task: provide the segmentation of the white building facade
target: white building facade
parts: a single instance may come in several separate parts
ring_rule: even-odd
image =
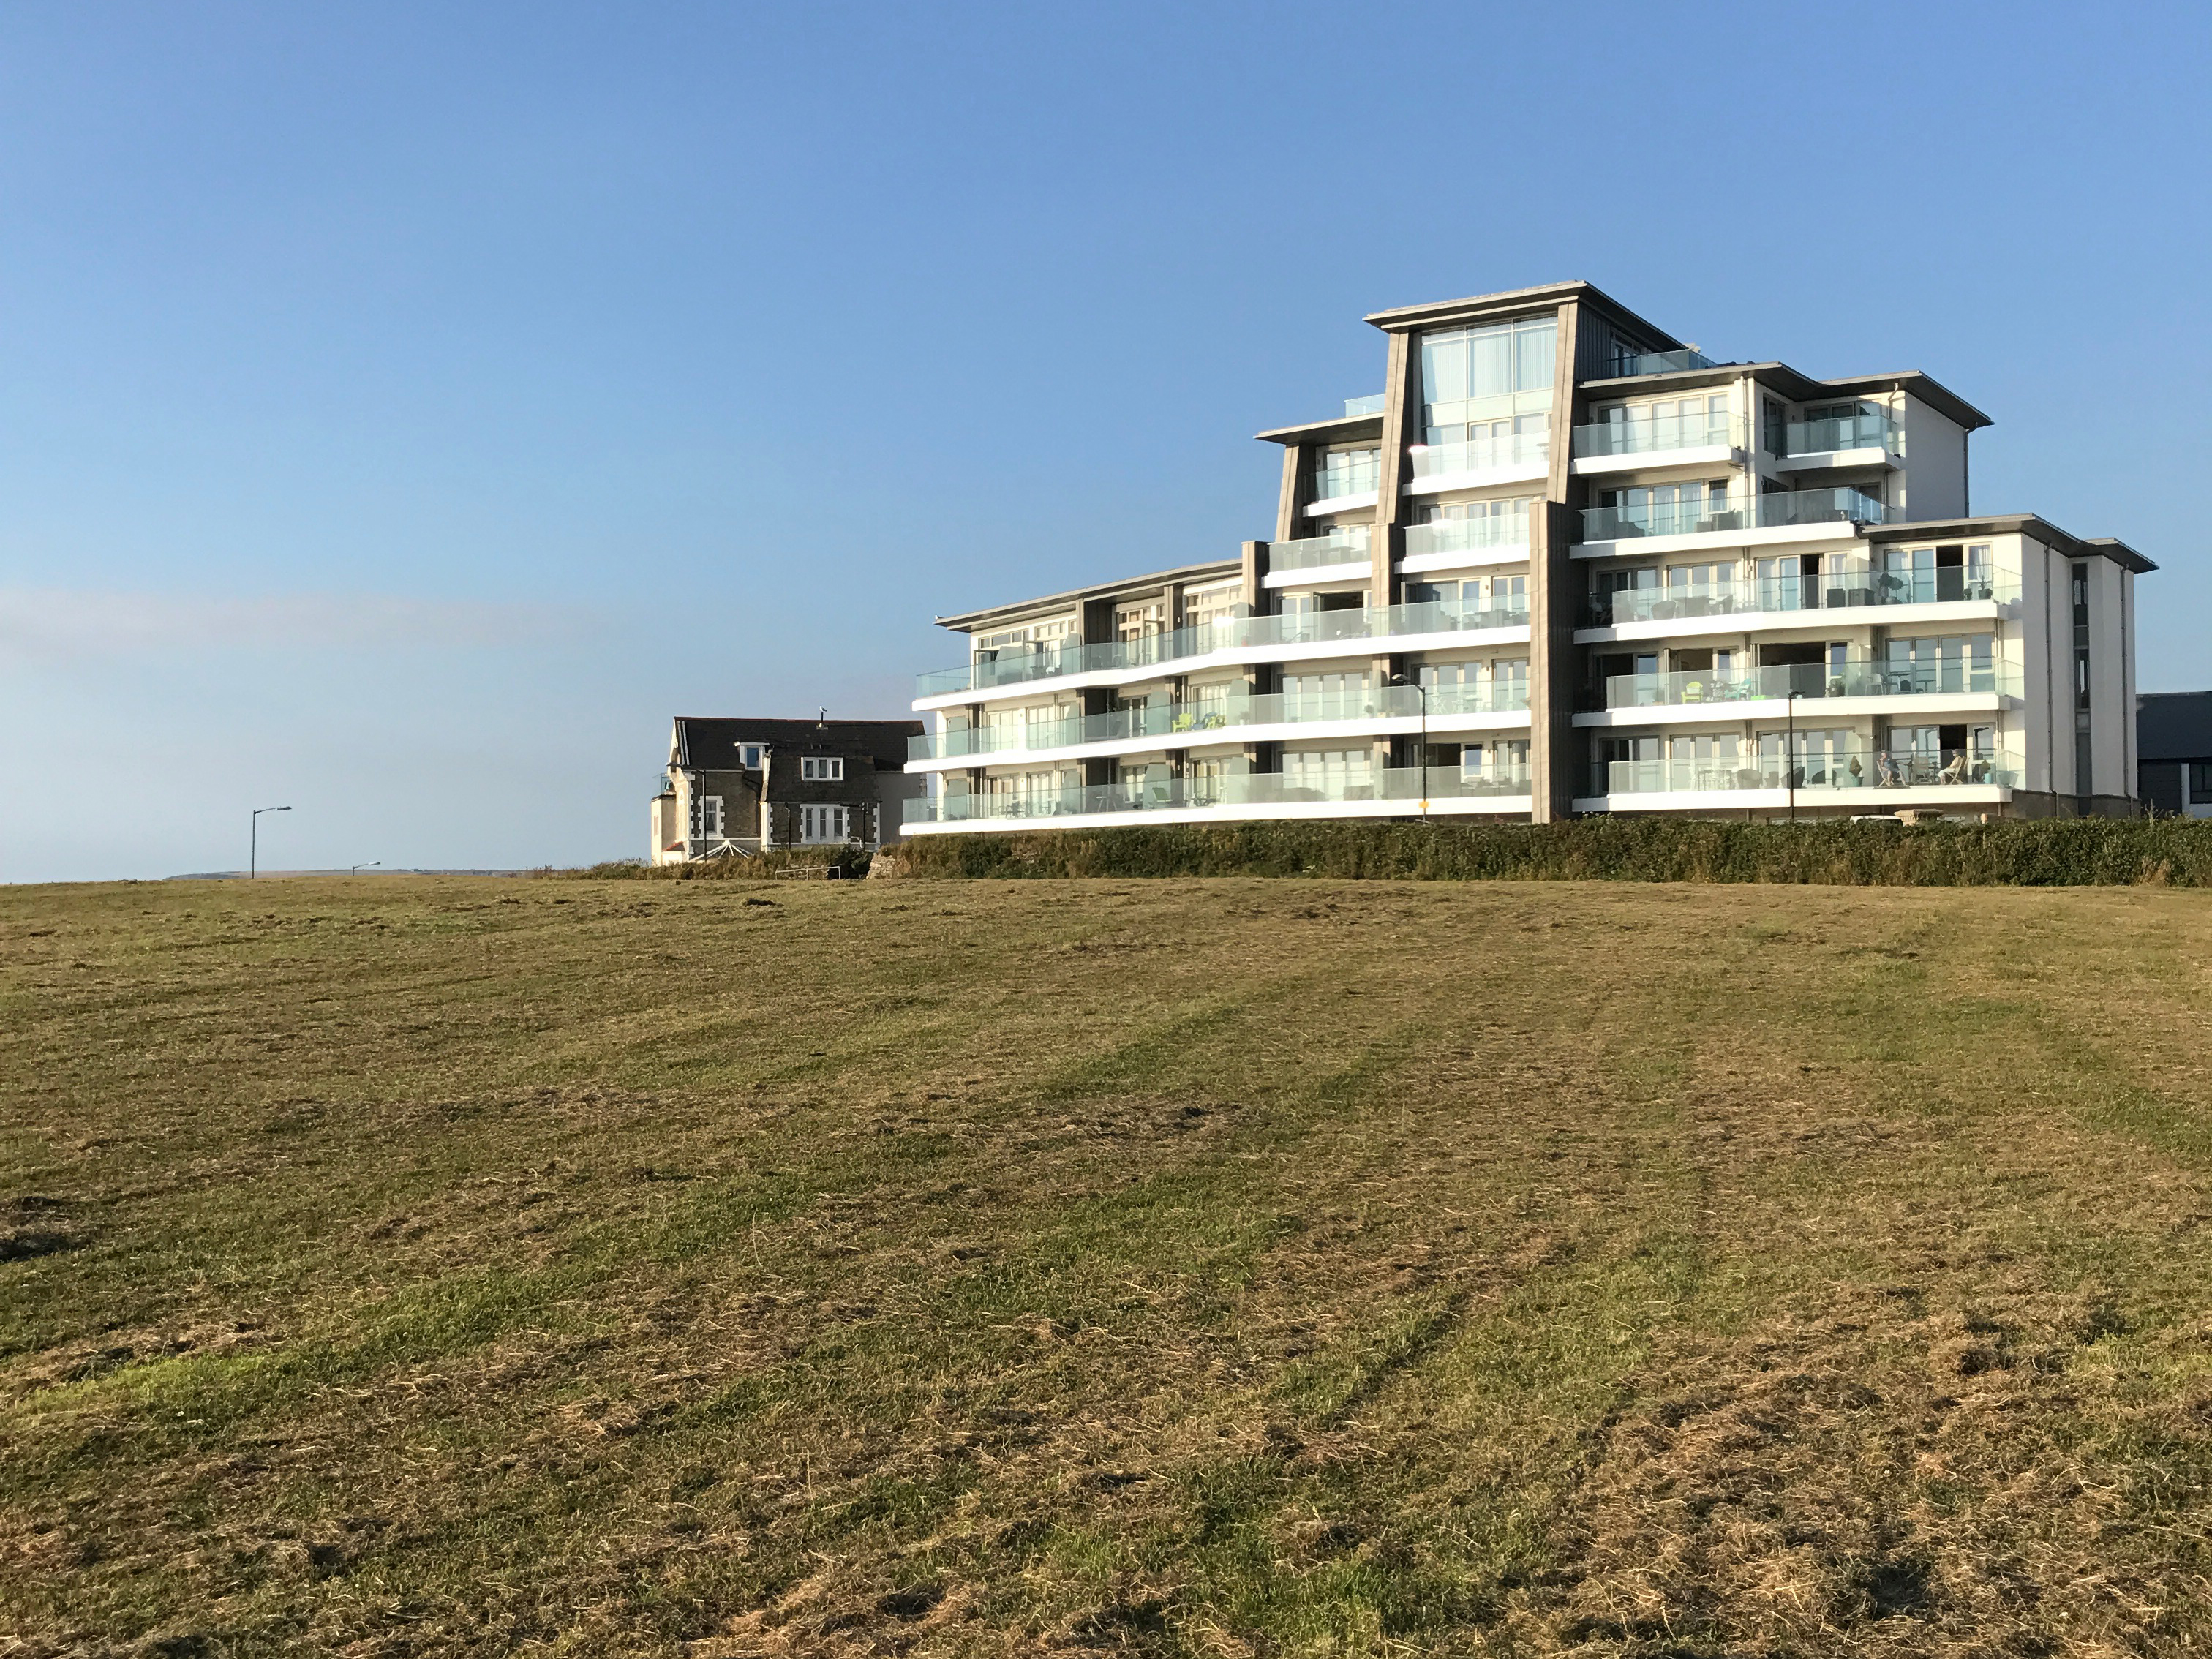
[[[1384,393],[1347,401],[1341,416],[1260,434],[1284,452],[1274,535],[1226,558],[939,619],[968,642],[964,665],[921,678],[909,770],[927,786],[907,807],[909,834],[1266,817],[1448,817],[1543,822],[1582,814],[2039,816],[2135,811],[2134,579],[2156,567],[2114,539],[2081,540],[2033,516],[1972,517],[1967,440],[1988,418],[1920,373],[1815,381],[1778,362],[1716,363],[1579,283],[1376,313],[1387,345]]]

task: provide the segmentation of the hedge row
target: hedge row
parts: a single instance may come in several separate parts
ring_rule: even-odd
[[[1269,822],[917,837],[878,857],[877,874],[949,878],[1319,876],[1351,878],[1575,879],[1906,885],[2212,884],[2212,820],[2082,818],[1912,825],[1829,822],[1790,824],[1595,817],[1545,825],[1472,825],[1395,822]]]
[[[868,855],[847,848],[774,849],[749,857],[728,856],[670,865],[653,865],[641,859],[614,860],[581,868],[543,868],[532,873],[548,878],[623,879],[653,881],[757,880],[785,876],[820,876],[834,867],[842,877],[856,878],[867,874]]]

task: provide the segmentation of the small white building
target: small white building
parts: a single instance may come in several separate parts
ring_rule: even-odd
[[[2033,515],[1972,514],[1967,446],[1989,417],[1917,371],[1814,380],[1780,362],[1716,362],[1579,282],[1380,313],[1385,390],[1327,418],[1260,434],[1284,455],[1273,536],[1218,559],[940,618],[968,647],[961,665],[922,677],[914,707],[931,725],[909,769],[928,788],[907,811],[912,834],[1079,823],[1431,815],[1543,822],[1588,813],[2048,815],[2136,811],[2135,578],[2156,567],[2117,540],[2077,538]]]

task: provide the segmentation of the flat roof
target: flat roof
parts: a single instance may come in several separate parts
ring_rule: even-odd
[[[1267,430],[1254,435],[1258,441],[1285,444],[1328,441],[1372,435],[1380,440],[1384,416],[1380,412],[1364,416],[1341,416]]]
[[[1818,380],[1780,362],[1726,364],[1583,382],[1585,392],[1628,394],[1642,391],[1692,390],[1750,375],[1771,382],[1795,402],[1817,401],[1822,396],[1854,396],[1877,390],[1903,389],[1970,432],[1994,424],[1991,418],[1922,371],[1899,371]]]
[[[1647,336],[1656,349],[1680,349],[1683,343],[1586,281],[1574,280],[1458,299],[1389,308],[1368,314],[1364,320],[1387,332],[1400,332],[1423,326],[1482,318],[1575,301],[1591,303]]]
[[[2159,762],[2212,760],[2212,691],[2141,693],[2136,699],[2137,750],[2140,761]]]
[[[2114,538],[2077,538],[2036,514],[2007,514],[1864,526],[1863,534],[1869,542],[1921,541],[1947,537],[2026,533],[2070,556],[2105,556],[2136,574],[2154,572],[2160,568],[2142,554]]]
[[[1187,583],[1241,572],[1242,558],[1208,562],[1086,586],[1053,594],[935,618],[937,625],[964,633],[984,623],[1012,622],[1038,611],[1061,609],[1082,602],[1179,582]]]

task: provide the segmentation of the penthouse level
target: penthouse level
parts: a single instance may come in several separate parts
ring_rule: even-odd
[[[1376,313],[1383,392],[1344,400],[1340,413],[1261,433],[1282,455],[1273,532],[1212,560],[939,618],[967,647],[959,664],[921,677],[914,706],[928,721],[907,763],[927,789],[907,808],[915,834],[1067,822],[1425,814],[1547,820],[1590,811],[1858,814],[1905,808],[1990,815],[2134,811],[2134,580],[2156,567],[2117,539],[2077,538],[2035,516],[1973,514],[1968,441],[1989,417],[1917,370],[1817,380],[1779,362],[1717,362],[1580,282]]]

